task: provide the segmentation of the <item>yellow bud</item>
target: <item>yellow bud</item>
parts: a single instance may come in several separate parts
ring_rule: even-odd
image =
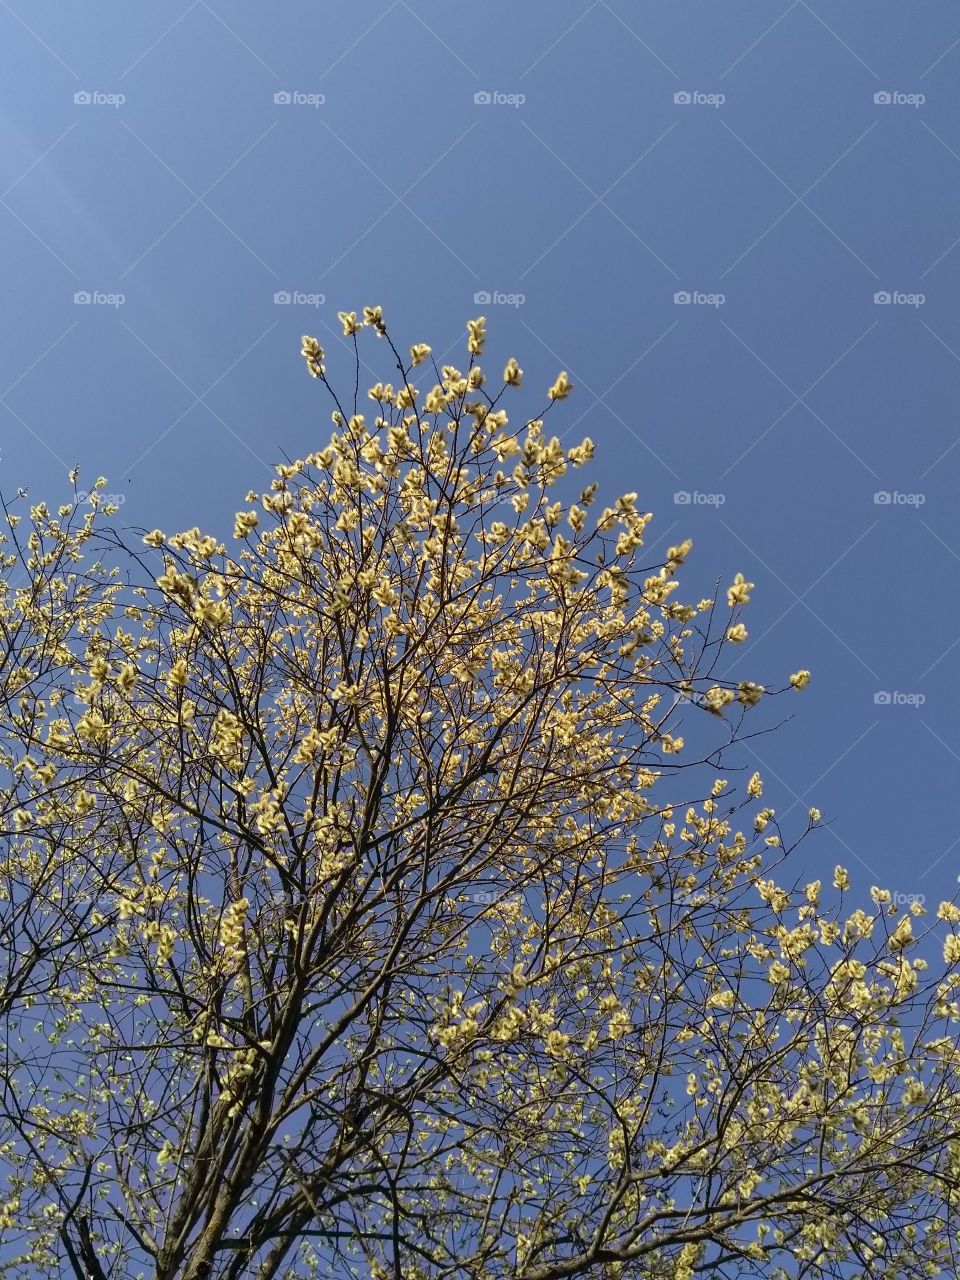
[[[548,390],[548,396],[552,401],[565,399],[569,395],[573,388],[574,384],[570,381],[567,371],[561,371],[556,380]]]

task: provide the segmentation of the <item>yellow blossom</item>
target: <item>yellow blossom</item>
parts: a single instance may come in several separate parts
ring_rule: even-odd
[[[750,681],[740,681],[738,688],[738,701],[745,706],[754,706],[760,699],[765,691],[763,686]]]
[[[888,939],[890,950],[896,952],[903,950],[913,939],[911,920],[911,916],[904,916]]]
[[[256,511],[250,510],[236,513],[233,537],[237,539],[245,538],[258,525],[259,517]]]
[[[503,379],[506,384],[510,386],[518,386],[522,383],[523,372],[515,358],[511,357],[507,362],[503,374]]]
[[[169,670],[166,683],[167,691],[172,695],[178,690],[185,688],[187,683],[188,668],[186,658],[180,658],[175,661]]]
[[[481,355],[484,348],[486,333],[485,327],[486,323],[485,317],[481,316],[467,322],[468,337],[467,350],[472,355]]]
[[[382,307],[378,306],[365,306],[363,309],[363,323],[369,327],[373,327],[379,336],[383,336],[386,331],[385,324],[383,320]]]
[[[311,376],[318,378],[322,377],[324,373],[324,352],[316,338],[309,335],[303,335],[301,353],[304,358]]]
[[[568,1057],[570,1039],[569,1035],[555,1029],[548,1032],[545,1042],[545,1052],[551,1057],[560,1059]]]
[[[567,371],[561,371],[555,381],[549,388],[547,393],[550,401],[558,401],[567,398],[575,385],[570,380]]]
[[[724,708],[734,701],[734,694],[730,689],[725,689],[720,686],[712,686],[704,693],[704,706],[714,714],[721,715]]]
[[[728,588],[727,595],[728,607],[732,608],[736,606],[748,603],[750,599],[750,594],[755,584],[746,581],[743,574],[739,572],[735,576],[733,585]]]

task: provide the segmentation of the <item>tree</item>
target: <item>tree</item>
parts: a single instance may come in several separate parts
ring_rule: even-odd
[[[723,675],[752,587],[739,573],[726,591],[689,605],[674,598],[689,540],[640,568],[649,518],[631,492],[600,508],[597,483],[572,483],[595,453],[591,440],[566,448],[543,425],[572,387],[561,372],[536,416],[511,427],[504,407],[523,378],[512,358],[491,393],[480,367],[485,321],[468,324],[468,369],[437,368],[423,343],[401,356],[377,307],[340,317],[357,361],[350,405],[337,397],[315,338],[303,339],[308,370],[334,397],[334,432],[324,449],[289,464],[235,516],[235,552],[199,528],[130,541],[98,506],[32,507],[25,539],[11,510],[5,546],[1,954],[4,962],[0,1220],[3,1275],[175,1280],[342,1276],[557,1280],[563,1277],[926,1276],[955,1262],[960,1139],[956,989],[960,936],[948,932],[942,973],[930,978],[911,924],[877,888],[869,910],[849,908],[847,872],[838,867],[832,887],[777,884],[773,873],[794,848],[735,757],[747,714],[808,682],[800,671],[774,689]],[[359,412],[362,329],[381,339],[398,381],[371,387],[372,421]],[[960,908],[942,903],[939,920],[960,923]]]

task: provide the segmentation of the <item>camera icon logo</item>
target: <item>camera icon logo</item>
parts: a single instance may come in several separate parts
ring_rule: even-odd
[[[674,305],[689,305],[692,301],[692,294],[688,291],[682,290],[674,293],[673,298]]]
[[[489,305],[492,300],[490,292],[484,290],[476,291],[473,297],[474,304],[479,305]]]
[[[889,105],[892,101],[892,94],[888,91],[879,91],[874,93],[873,100],[876,105]]]
[[[679,505],[689,505],[691,502],[691,493],[688,491],[676,491],[673,496],[673,503]]]
[[[474,93],[473,100],[475,105],[490,105],[492,101],[492,94],[488,91],[479,91]]]
[[[79,291],[74,293],[73,300],[75,305],[88,305],[91,303],[92,299],[90,292],[86,291]]]
[[[874,504],[879,505],[887,505],[891,504],[892,498],[891,492],[887,491],[878,491],[874,493],[873,498]]]
[[[891,694],[887,691],[877,691],[874,695],[873,700],[875,705],[890,705],[891,701]]]
[[[874,305],[889,305],[892,301],[892,294],[888,291],[878,291],[874,293]]]
[[[92,94],[88,91],[79,91],[73,94],[73,101],[75,105],[90,105],[92,101]]]
[[[273,102],[277,105],[289,105],[292,101],[292,94],[288,91],[279,91],[273,94]]]
[[[274,304],[280,305],[291,304],[291,294],[287,291],[276,291],[273,296]]]
[[[679,91],[674,93],[673,98],[674,103],[678,105],[689,105],[693,99],[689,91]]]

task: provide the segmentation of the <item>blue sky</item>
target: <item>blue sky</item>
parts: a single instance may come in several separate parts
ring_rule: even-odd
[[[491,365],[516,353],[531,385],[546,386],[563,366],[578,385],[561,426],[598,441],[600,478],[655,511],[654,548],[694,537],[685,593],[695,599],[740,570],[756,585],[741,673],[776,684],[802,665],[815,674],[805,695],[776,703],[794,718],[742,757],[768,777],[767,801],[797,826],[815,803],[832,825],[803,848],[797,868],[828,878],[835,862],[848,864],[861,897],[872,882],[935,902],[956,891],[960,844],[949,802],[957,781],[960,422],[960,9],[944,0],[915,5],[879,0],[745,0],[736,4],[550,0],[463,6],[427,0],[286,6],[189,0],[158,6],[0,3],[0,268],[7,298],[0,319],[0,489],[63,502],[71,464],[123,496],[121,523],[174,530],[197,524],[226,537],[246,489],[265,487],[272,464],[314,449],[329,433],[329,406],[303,371],[298,338],[313,331],[346,375],[335,312],[380,302],[399,341],[462,354],[465,319],[486,313]]]

